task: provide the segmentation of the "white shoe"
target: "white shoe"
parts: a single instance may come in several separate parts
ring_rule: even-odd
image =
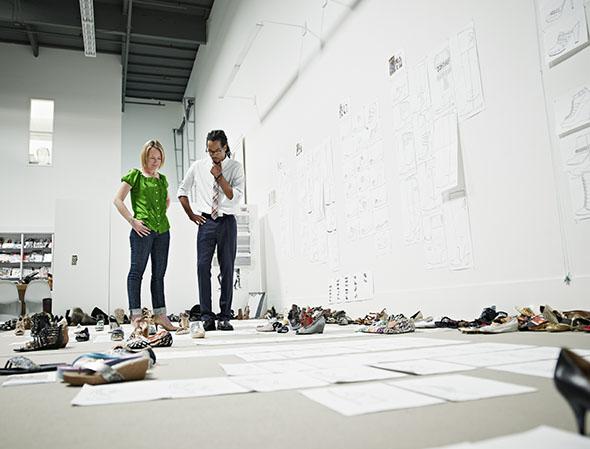
[[[196,321],[191,324],[190,329],[190,333],[192,338],[205,338],[205,332],[202,321]]]

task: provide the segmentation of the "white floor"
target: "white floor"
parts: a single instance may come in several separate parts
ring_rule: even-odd
[[[175,336],[173,347],[156,349],[158,363],[149,375],[149,379],[163,381],[210,378],[229,384],[238,383],[247,392],[222,395],[91,406],[71,406],[82,389],[57,383],[0,388],[0,433],[3,447],[81,447],[88,448],[152,446],[243,448],[425,448],[483,439],[524,431],[544,424],[575,432],[574,416],[554,387],[550,375],[558,347],[590,349],[590,334],[574,333],[551,334],[526,332],[497,335],[463,335],[454,330],[440,329],[401,335],[371,335],[355,333],[355,326],[327,325],[324,335],[298,336],[294,334],[258,333],[254,329],[260,320],[234,321],[235,332],[210,332],[204,340],[193,340],[188,336]],[[476,400],[468,394],[433,400],[432,392],[419,407],[410,401],[399,406],[402,395],[406,400],[415,399],[412,395],[391,392],[415,390],[415,380],[430,379],[428,388],[438,388],[447,375],[452,382],[463,379],[470,378],[462,384],[517,385],[521,391],[506,390],[508,395]],[[91,341],[82,343],[71,341],[65,349],[24,354],[39,363],[69,362],[85,352],[110,350],[107,330],[95,333],[91,327]],[[0,363],[17,354],[12,349],[29,339],[0,332]],[[417,376],[367,368],[398,363],[405,371],[426,370],[428,377]],[[183,394],[190,396],[203,391],[202,382],[191,382],[192,390],[185,385]],[[391,401],[371,400],[369,391],[384,391],[392,396]],[[345,405],[333,403],[334,394],[346,398]],[[149,387],[154,391],[171,383],[162,382]],[[435,374],[437,369],[446,370],[452,374]],[[460,359],[464,368],[454,369]],[[358,383],[365,376],[373,380]],[[120,390],[131,383],[117,385]]]

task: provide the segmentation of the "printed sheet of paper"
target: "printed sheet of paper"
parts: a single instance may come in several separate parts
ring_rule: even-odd
[[[37,384],[46,383],[53,383],[57,381],[56,372],[33,373],[14,375],[7,376],[2,384],[3,387],[23,385]]]
[[[559,137],[563,137],[569,134],[590,126],[590,84],[585,84],[577,87],[562,95],[556,99],[554,104],[555,120],[555,127]]]
[[[84,406],[147,401],[162,399],[197,397],[251,392],[251,389],[245,388],[233,382],[227,377],[212,377],[210,378],[187,379],[167,381],[139,381],[93,386],[85,384],[76,397],[71,401],[72,405]]]
[[[541,29],[543,43],[544,57],[547,64],[551,67],[566,59],[588,44],[588,34],[587,23],[584,5],[584,0],[539,0],[539,25]]]
[[[238,376],[232,377],[232,381],[240,385],[249,390],[264,392],[284,390],[317,387],[328,385],[328,382],[315,378],[303,373],[289,373],[249,376]]]
[[[541,360],[556,359],[561,348],[553,347],[534,347],[536,348],[513,350],[515,351],[500,351],[488,353],[477,353],[454,356],[450,358],[445,357],[444,360],[476,367],[484,367],[517,363]]]
[[[546,426],[540,426],[535,429],[525,432],[496,438],[476,443],[471,446],[475,449],[495,449],[518,448],[553,449],[559,448],[576,449],[590,449],[590,442],[588,438],[574,433]]]
[[[349,366],[347,367],[342,367],[328,368],[307,372],[310,376],[315,377],[330,383],[348,383],[381,380],[406,376],[405,374],[397,372],[382,370],[366,366]]]
[[[420,375],[426,375],[447,373],[471,370],[475,369],[474,367],[452,363],[433,360],[421,359],[412,360],[397,362],[385,362],[372,365],[377,368],[405,373]]]
[[[571,209],[572,218],[577,222],[590,219],[590,129],[584,129],[582,131],[568,135],[560,140],[560,144],[562,159],[562,166],[570,187]]]
[[[451,401],[467,401],[502,396],[513,395],[527,393],[536,391],[535,388],[480,378],[456,374],[428,377],[424,377],[416,379],[396,381],[389,384],[412,391]]]
[[[305,396],[345,416],[352,416],[389,410],[404,409],[437,404],[444,403],[442,400],[411,392],[381,383],[369,383],[367,384],[339,386],[299,391]]]

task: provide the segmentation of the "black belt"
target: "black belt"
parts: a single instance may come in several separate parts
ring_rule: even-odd
[[[211,215],[212,214],[201,212],[201,215],[206,218],[209,219],[213,219]],[[226,217],[234,216],[230,214],[225,214],[221,216],[216,217],[218,218],[216,219],[223,219]]]

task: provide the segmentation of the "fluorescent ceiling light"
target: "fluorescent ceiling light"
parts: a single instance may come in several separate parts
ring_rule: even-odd
[[[95,28],[94,21],[93,0],[79,0],[80,6],[81,21],[85,56],[90,57],[96,57]]]

